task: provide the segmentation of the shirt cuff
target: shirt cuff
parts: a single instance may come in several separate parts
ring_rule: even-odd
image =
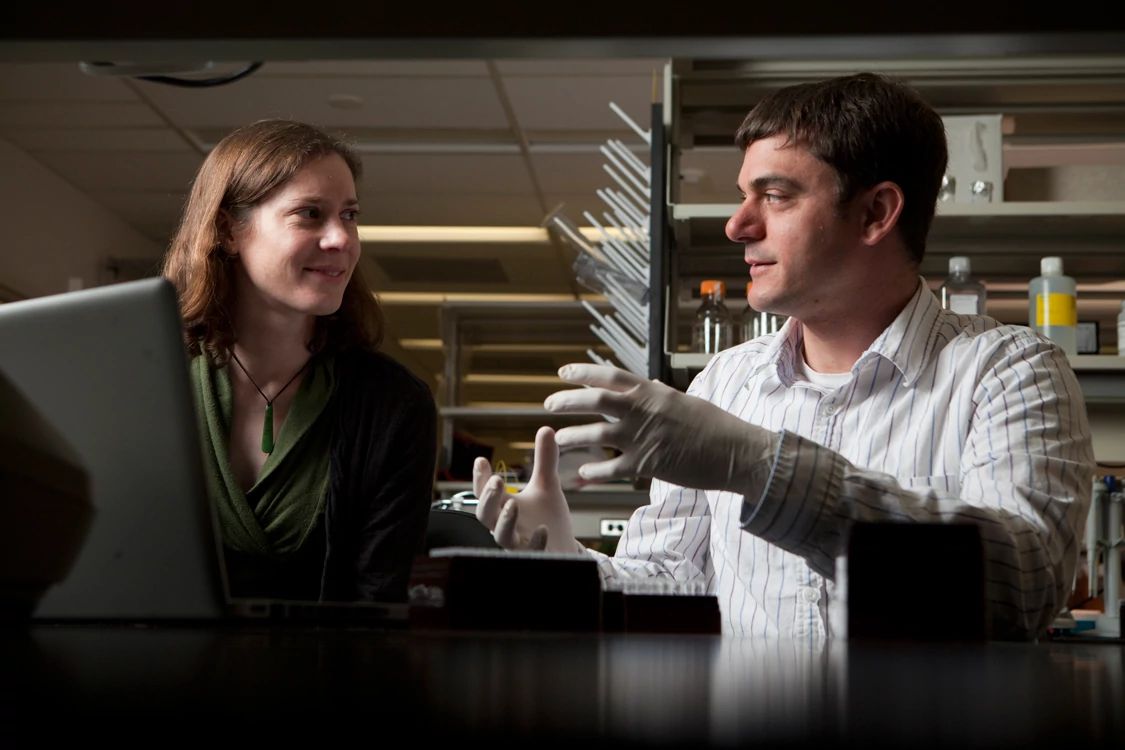
[[[820,520],[830,525],[835,522],[834,508],[842,483],[846,461],[833,451],[789,431],[782,431],[770,472],[763,491],[756,500],[750,496],[744,497],[740,520],[743,530],[797,554],[809,552]]]

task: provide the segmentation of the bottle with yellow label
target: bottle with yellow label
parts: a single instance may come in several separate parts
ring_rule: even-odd
[[[1046,257],[1041,259],[1041,275],[1031,280],[1029,284],[1029,325],[1035,330],[1056,342],[1069,355],[1076,354],[1077,309],[1076,304],[1076,284],[1073,278],[1063,275],[1062,259],[1058,257]]]

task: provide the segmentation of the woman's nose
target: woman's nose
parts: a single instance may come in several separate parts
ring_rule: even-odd
[[[326,222],[321,244],[322,248],[332,250],[341,250],[347,248],[350,243],[359,239],[354,226],[341,219]]]

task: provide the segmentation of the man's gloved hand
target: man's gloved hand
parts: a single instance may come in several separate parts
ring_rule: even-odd
[[[684,394],[657,381],[650,381],[622,369],[589,364],[567,364],[558,372],[562,380],[591,387],[557,392],[545,399],[544,408],[557,413],[599,413],[618,420],[563,428],[555,436],[559,446],[594,445],[611,446],[622,451],[622,455],[607,461],[583,465],[579,471],[582,478],[597,481],[638,476],[654,477],[694,489],[721,489],[743,494],[762,490],[780,438],[774,433],[747,422],[702,399]]]
[[[574,536],[569,508],[558,475],[558,450],[553,429],[541,426],[536,435],[534,460],[532,474],[525,488],[514,496],[505,492],[502,477],[491,473],[489,461],[482,457],[476,459],[473,468],[473,483],[478,502],[476,513],[478,519],[491,531],[498,544],[505,549],[544,549],[550,552],[576,553],[583,548]]]

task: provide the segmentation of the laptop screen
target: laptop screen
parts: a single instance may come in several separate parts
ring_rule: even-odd
[[[175,293],[168,281],[156,278],[0,305],[0,371],[53,428],[67,438],[89,475],[95,516],[69,576],[46,592],[34,614],[38,618],[88,619],[209,618],[224,615],[225,601],[211,506],[205,496],[195,415]]]

